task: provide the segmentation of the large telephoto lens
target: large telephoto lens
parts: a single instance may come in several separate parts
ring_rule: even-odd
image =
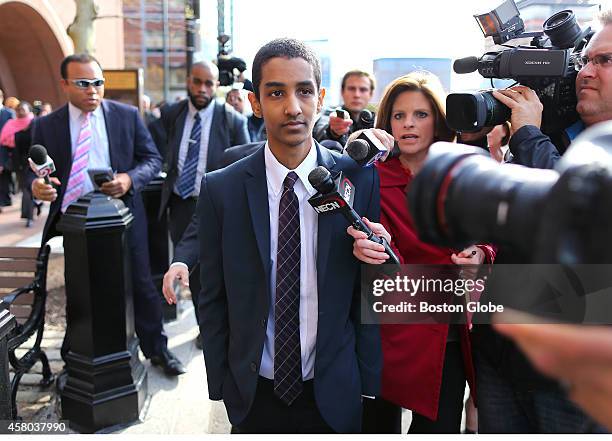
[[[546,20],[543,25],[544,33],[549,37],[552,44],[556,47],[562,49],[566,49],[574,47],[582,32],[581,29],[576,20],[575,15],[571,10],[564,10],[555,14]]]
[[[432,145],[423,168],[412,182],[408,195],[408,205],[421,239],[432,244],[460,249],[475,243],[523,244],[525,252],[529,253],[533,244],[529,238],[536,237],[539,224],[539,217],[545,197],[558,179],[558,173],[551,170],[536,170],[510,164],[501,165],[487,156],[483,149],[452,143],[439,142]]]
[[[491,91],[486,91],[482,92],[476,92],[454,93],[448,95],[446,103],[447,117],[448,126],[457,131],[474,132],[486,127],[492,127],[503,123],[509,119],[511,115],[510,109],[499,101],[494,98]]]

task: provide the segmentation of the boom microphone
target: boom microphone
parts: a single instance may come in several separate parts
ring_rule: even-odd
[[[45,147],[39,144],[35,144],[30,147],[28,161],[32,170],[39,178],[43,178],[46,184],[50,184],[48,176],[56,170],[53,160],[47,155],[47,151]]]
[[[323,166],[319,166],[310,172],[308,178],[311,185],[319,192],[307,200],[318,214],[324,215],[338,212],[342,214],[355,229],[366,233],[368,239],[372,241],[383,245],[386,253],[390,256],[387,262],[390,263],[400,264],[399,260],[385,239],[381,237],[376,236],[373,232],[362,220],[352,207],[352,203],[354,198],[354,187],[350,180],[340,173],[335,180],[327,169]]]

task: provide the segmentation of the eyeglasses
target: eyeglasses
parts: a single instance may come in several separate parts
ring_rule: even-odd
[[[105,82],[105,79],[95,79],[91,80],[85,79],[78,79],[74,80],[67,80],[74,84],[77,88],[83,89],[87,89],[92,86],[98,88],[103,86]]]
[[[612,53],[605,53],[596,55],[594,57],[590,58],[586,56],[580,56],[576,57],[575,62],[575,70],[579,71],[583,68],[590,62],[595,66],[606,68],[612,66]]]

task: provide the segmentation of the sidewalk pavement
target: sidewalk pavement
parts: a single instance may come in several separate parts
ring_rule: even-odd
[[[159,434],[163,435],[178,434],[229,433],[230,427],[223,403],[208,400],[205,368],[202,352],[195,347],[194,340],[198,333],[191,299],[180,301],[178,319],[164,325],[168,338],[168,346],[186,366],[188,372],[178,377],[167,378],[161,370],[153,366],[139,354],[148,372],[148,391],[150,398],[141,414],[141,420],[127,427],[114,428],[104,433],[131,434]],[[25,422],[58,422],[59,401],[54,384],[45,390],[39,386],[41,366],[38,362],[22,379],[17,396],[19,413]],[[19,198],[14,196],[12,206],[3,208],[0,218],[0,246],[24,246],[39,247],[48,206],[30,229],[25,227],[25,220],[20,219]],[[60,320],[54,319],[52,324],[46,323],[42,346],[48,357],[54,374],[58,374],[64,365],[59,354],[65,330],[65,322],[61,316]],[[63,283],[63,262],[59,265],[54,265],[54,271],[61,274],[49,274],[49,278],[60,279],[49,284],[56,285]],[[63,250],[60,238],[54,240],[52,259],[61,260]],[[24,347],[20,355],[34,342],[32,338]]]

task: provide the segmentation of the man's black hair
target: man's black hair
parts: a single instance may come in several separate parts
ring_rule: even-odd
[[[259,90],[262,77],[262,66],[272,58],[288,58],[286,59],[300,58],[304,59],[312,68],[314,75],[317,89],[320,89],[321,83],[321,69],[319,59],[313,51],[301,41],[289,38],[280,38],[269,42],[259,49],[254,59],[252,69],[252,80],[256,97],[260,98]]]
[[[67,56],[61,63],[60,68],[61,77],[64,79],[67,79],[67,68],[68,64],[72,62],[81,63],[88,63],[93,62],[97,63],[101,70],[102,68],[98,60],[90,54],[83,53],[81,54],[75,54]]]

